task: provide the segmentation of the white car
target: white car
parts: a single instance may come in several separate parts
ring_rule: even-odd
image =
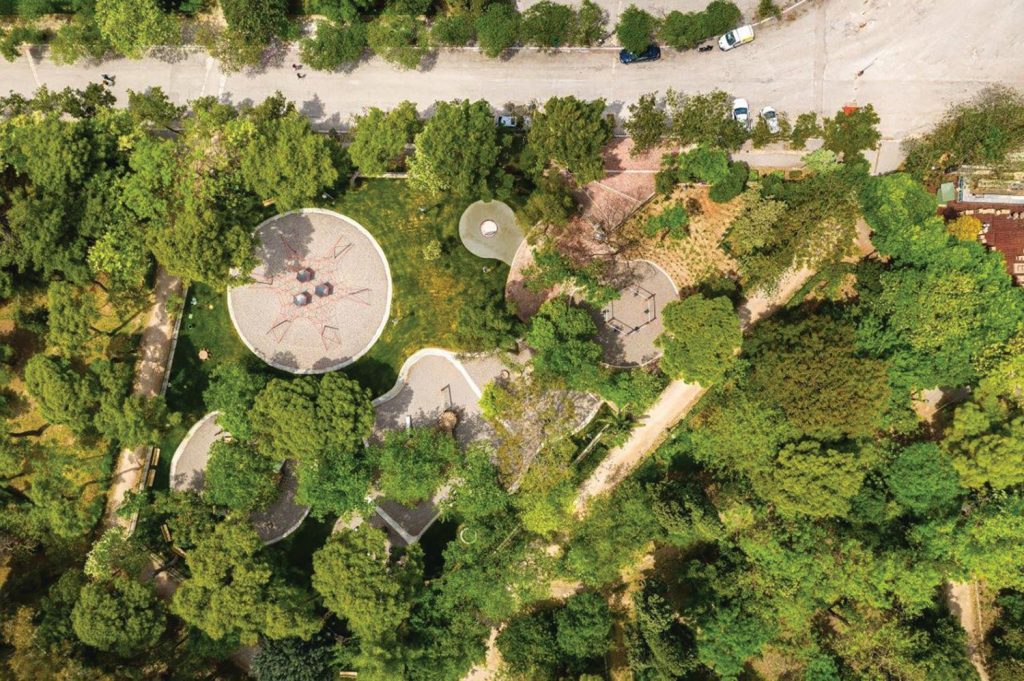
[[[767,106],[762,108],[760,115],[766,124],[770,134],[775,135],[780,134],[780,125],[777,113],[772,107]]]
[[[749,25],[745,25],[728,32],[719,38],[719,46],[721,50],[727,51],[739,46],[754,41],[754,35],[753,27]]]
[[[747,100],[740,98],[733,99],[732,114],[733,119],[745,127],[749,127],[749,106]]]

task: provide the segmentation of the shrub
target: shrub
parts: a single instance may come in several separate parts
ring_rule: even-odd
[[[515,44],[519,29],[520,15],[513,7],[505,4],[497,3],[489,6],[476,22],[477,39],[482,52],[489,57],[496,57]]]
[[[721,150],[704,146],[700,146],[678,157],[678,181],[696,181],[714,184],[722,182],[729,174],[729,163],[727,153]]]
[[[43,42],[46,33],[30,26],[18,25],[7,31],[0,29],[0,52],[8,62],[13,62],[21,56],[21,45],[26,44],[38,43]]]
[[[646,222],[644,231],[649,236],[657,236],[665,233],[670,239],[679,239],[688,236],[689,217],[682,204],[676,203],[657,214],[649,217]]]
[[[523,44],[554,48],[568,44],[572,40],[573,25],[576,17],[574,11],[568,6],[554,3],[549,0],[543,0],[527,9],[523,14],[520,29],[520,39]]]
[[[631,53],[638,54],[644,51],[649,45],[658,24],[657,20],[653,15],[631,4],[622,14],[616,29],[616,34],[622,47]]]
[[[738,23],[742,16],[737,6],[730,2],[715,0],[702,12],[693,13],[671,12],[667,15],[659,31],[659,37],[669,45],[676,49],[691,49],[709,38],[728,31]]]
[[[430,33],[432,44],[447,46],[463,46],[476,39],[476,30],[473,17],[466,13],[436,18]]]
[[[728,176],[721,181],[713,185],[709,193],[709,197],[714,201],[718,203],[724,203],[731,200],[743,192],[745,188],[749,172],[749,168],[746,163],[740,162],[730,164]]]
[[[821,148],[804,156],[802,159],[808,170],[817,174],[824,174],[837,170],[840,166],[835,153],[825,148]]]
[[[794,126],[790,136],[790,146],[795,149],[803,149],[810,138],[820,137],[822,133],[822,129],[818,123],[817,114],[812,112],[808,112],[799,115]]]
[[[606,15],[603,9],[591,0],[583,0],[577,13],[573,29],[572,40],[573,44],[584,46],[593,45],[603,38],[605,33]]]
[[[972,216],[967,215],[963,215],[947,223],[946,227],[949,234],[962,241],[976,241],[982,230],[982,224],[980,220]]]
[[[760,0],[757,11],[757,17],[762,20],[772,17],[780,20],[783,12],[773,0]]]
[[[357,23],[351,26],[342,26],[322,20],[318,25],[314,36],[303,40],[300,45],[300,55],[302,62],[316,70],[333,71],[347,64],[355,64],[363,55],[367,45],[367,31],[365,23]]]
[[[385,14],[370,24],[367,30],[367,42],[372,50],[386,60],[403,68],[410,69],[416,68],[426,52],[425,41],[421,23],[412,15],[393,15]]]

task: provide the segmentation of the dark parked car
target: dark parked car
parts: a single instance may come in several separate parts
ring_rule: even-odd
[[[629,64],[650,61],[654,61],[660,59],[661,53],[659,46],[655,44],[650,44],[644,51],[639,54],[635,54],[625,49],[621,49],[619,57],[622,64]]]

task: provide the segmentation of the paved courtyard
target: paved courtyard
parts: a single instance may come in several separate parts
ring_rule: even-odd
[[[228,290],[228,304],[232,320],[241,339],[256,355],[275,368],[298,374],[323,373],[349,365],[369,350],[382,332],[390,311],[392,284],[387,260],[376,241],[361,225],[340,214],[318,209],[307,209],[276,216],[258,226],[256,256],[259,263],[250,275],[251,282]]]
[[[619,266],[613,276],[621,296],[599,310],[592,310],[592,315],[599,330],[597,340],[602,345],[605,362],[616,367],[630,367],[646,365],[660,357],[662,352],[654,343],[663,330],[662,311],[667,304],[679,297],[677,289],[666,273],[652,263],[640,260],[626,262]]]
[[[231,435],[217,424],[218,412],[210,412],[193,426],[175,451],[170,467],[170,486],[172,490],[202,492],[204,485],[204,473],[209,460],[210,451],[214,443]],[[294,473],[294,462],[286,461],[282,467],[278,498],[264,510],[251,516],[250,521],[261,540],[268,544],[278,542],[296,530],[308,514],[309,507],[297,505],[294,498],[297,487],[297,480]]]

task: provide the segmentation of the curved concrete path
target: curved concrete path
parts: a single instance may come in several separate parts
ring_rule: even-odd
[[[229,433],[219,426],[216,421],[219,412],[215,411],[206,415],[194,424],[176,450],[170,465],[170,488],[176,491],[189,491],[202,492],[204,485],[204,473],[209,460],[210,449],[214,443],[228,437]],[[250,520],[259,537],[266,544],[272,544],[283,539],[296,530],[309,513],[309,506],[299,506],[294,499],[298,483],[295,474],[295,463],[289,460],[283,463],[278,497],[272,504],[262,511],[252,514]]]

